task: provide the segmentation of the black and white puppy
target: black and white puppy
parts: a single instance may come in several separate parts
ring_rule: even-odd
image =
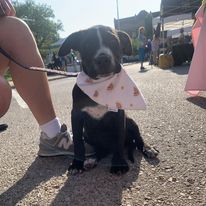
[[[121,174],[126,173],[129,169],[128,163],[125,159],[124,154],[125,146],[127,149],[129,161],[130,159],[134,163],[133,150],[137,148],[146,156],[150,158],[156,157],[158,152],[148,146],[146,146],[140,134],[137,124],[131,119],[126,116],[124,110],[120,109],[116,112],[109,111],[106,107],[100,105],[95,102],[88,96],[75,84],[72,94],[73,98],[73,106],[71,114],[72,126],[74,145],[74,158],[69,170],[72,171],[78,171],[80,172],[84,170],[85,150],[84,145],[84,141],[93,146],[96,152],[96,158],[99,160],[108,154],[112,154],[111,173]],[[68,54],[71,49],[78,51],[81,55],[83,71],[92,79],[98,79],[113,74],[119,73],[121,69],[121,59],[122,55],[131,55],[132,49],[130,38],[125,32],[113,30],[112,28],[100,25],[71,34],[64,42],[59,51],[59,56],[64,56]]]

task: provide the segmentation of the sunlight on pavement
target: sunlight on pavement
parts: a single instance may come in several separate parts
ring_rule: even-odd
[[[20,96],[17,92],[16,90],[12,90],[12,95],[15,100],[16,100],[20,107],[24,108],[24,109],[28,108],[28,106]]]

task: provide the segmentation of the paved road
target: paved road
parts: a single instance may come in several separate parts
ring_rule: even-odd
[[[127,71],[137,82],[145,97],[148,105],[146,111],[128,112],[138,123],[142,133],[146,141],[157,148],[160,152],[159,161],[147,161],[138,152],[135,164],[130,164],[130,170],[126,175],[118,177],[112,175],[108,172],[110,163],[109,158],[102,161],[97,168],[78,176],[68,176],[66,171],[70,161],[67,157],[45,158],[38,158],[36,154],[38,150],[39,129],[32,115],[27,107],[19,99],[15,92],[9,112],[1,119],[1,123],[9,123],[9,129],[5,132],[0,134],[0,205],[4,206],[23,205],[37,205],[44,206],[48,205],[59,206],[69,205],[74,206],[88,205],[89,206],[101,206],[135,205],[140,206],[147,205],[202,206],[206,206],[206,166],[205,162],[206,156],[206,97],[204,93],[202,97],[190,98],[183,92],[188,70],[188,66],[167,70],[163,70],[148,66],[147,72],[139,72],[139,65],[133,64],[126,67]],[[75,79],[65,79],[51,81],[50,85],[57,115],[70,127],[71,91]]]

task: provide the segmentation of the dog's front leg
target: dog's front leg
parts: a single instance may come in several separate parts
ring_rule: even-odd
[[[83,138],[83,130],[84,120],[83,113],[80,111],[82,110],[72,109],[71,116],[72,128],[73,134],[74,152],[74,157],[73,161],[68,170],[69,170],[70,173],[74,174],[78,173],[82,173],[84,170],[85,151],[84,143]]]
[[[116,144],[114,147],[114,151],[112,159],[112,165],[110,171],[111,173],[118,174],[122,174],[126,173],[129,169],[128,163],[126,161],[124,157],[124,147],[126,135],[126,116],[124,110],[120,110],[118,111],[117,126],[118,134],[116,142]]]

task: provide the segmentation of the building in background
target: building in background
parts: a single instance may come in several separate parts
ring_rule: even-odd
[[[161,3],[160,8],[160,12],[156,12],[150,13],[144,10],[140,11],[137,15],[130,17],[119,19],[114,19],[114,23],[115,29],[119,29],[118,28],[119,25],[120,29],[126,32],[130,35],[131,38],[135,38],[137,34],[138,29],[140,26],[144,26],[148,31],[147,27],[150,26],[152,27],[151,30],[156,27],[158,23],[163,23],[164,21],[164,31],[167,37],[168,36],[177,37],[181,28],[183,28],[186,34],[190,34],[194,21],[194,15],[199,7],[200,7],[202,0],[183,0],[185,1],[177,0],[162,0]],[[147,20],[147,19],[149,15],[152,19],[152,24],[148,26],[149,22]]]
[[[114,25],[115,29],[118,29],[118,25],[120,28],[120,30],[127,32],[130,36],[132,38],[136,38],[138,31],[139,27],[143,26],[146,28],[146,32],[148,30],[151,30],[147,32],[152,32],[152,28],[148,28],[152,26],[152,22],[150,26],[150,19],[148,18],[151,18],[151,22],[153,17],[154,18],[158,16],[160,16],[160,12],[158,12],[148,13],[147,11],[143,10],[139,12],[140,13],[131,17],[124,18],[117,20],[119,19],[114,19]],[[149,35],[151,35],[150,33]]]

